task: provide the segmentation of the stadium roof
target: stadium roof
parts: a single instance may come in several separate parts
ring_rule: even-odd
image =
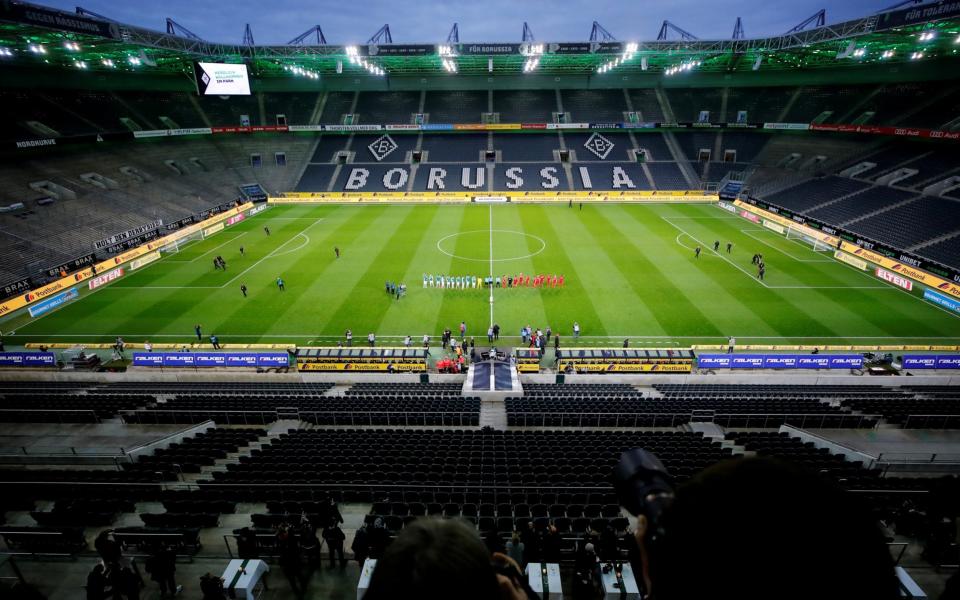
[[[541,74],[603,75],[646,71],[670,76],[688,71],[725,72],[851,66],[882,62],[897,62],[957,56],[960,49],[960,2],[939,2],[917,5],[835,24],[827,24],[771,37],[753,39],[699,40],[676,27],[680,40],[483,43],[387,44],[370,43],[358,46],[308,45],[309,38],[292,45],[266,46],[206,42],[170,20],[169,33],[119,23],[80,9],[74,14],[32,4],[0,1],[0,69],[5,62],[22,66],[45,64],[79,69],[191,73],[193,60],[247,64],[255,77],[391,75],[518,74],[531,70]]]

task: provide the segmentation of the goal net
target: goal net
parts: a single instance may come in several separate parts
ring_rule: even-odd
[[[200,240],[204,239],[202,230],[199,230],[188,235],[173,241],[161,247],[159,251],[163,254],[170,254],[177,253],[187,245]]]
[[[833,247],[826,243],[814,237],[807,235],[800,231],[792,227],[789,227],[786,234],[787,239],[797,240],[810,246],[814,251],[821,252],[832,252]]]

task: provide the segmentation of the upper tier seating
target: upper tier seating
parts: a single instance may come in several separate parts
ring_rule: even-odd
[[[403,124],[410,123],[413,114],[418,112],[420,97],[420,92],[360,92],[355,110],[361,123],[370,124]]]
[[[341,124],[343,121],[343,115],[348,114],[354,101],[355,93],[351,92],[328,92],[325,99],[320,119],[320,124]]]
[[[500,113],[500,123],[548,123],[553,121],[552,113],[557,112],[556,94],[554,90],[496,90],[493,95],[493,104],[494,112]]]
[[[429,122],[434,124],[451,123],[480,123],[482,113],[488,112],[487,91],[427,91],[426,96],[424,110],[428,115]]]
[[[723,88],[704,88],[695,90],[680,88],[665,88],[664,91],[673,111],[674,116],[678,122],[698,122],[701,111],[709,111],[709,122],[725,122],[724,116],[721,111]]]
[[[618,123],[624,121],[624,114],[627,110],[623,89],[606,89],[576,90],[562,89],[561,94],[561,99],[564,112],[569,113],[568,119],[572,122],[609,122]]]
[[[731,123],[736,121],[738,111],[747,111],[747,122],[778,122],[783,111],[797,90],[793,87],[757,87],[741,88],[733,87],[728,89],[727,110],[726,120]]]

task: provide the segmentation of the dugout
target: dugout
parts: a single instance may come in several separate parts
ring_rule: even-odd
[[[562,372],[591,373],[614,372],[647,372],[688,373],[692,371],[695,355],[691,349],[634,349],[612,348],[570,348],[557,351],[557,369]]]
[[[517,368],[520,373],[540,373],[541,351],[537,349],[517,348],[514,352]]]
[[[305,371],[411,372],[425,372],[427,368],[427,349],[399,347],[398,348],[326,347],[318,348],[298,348],[295,353],[298,370]]]

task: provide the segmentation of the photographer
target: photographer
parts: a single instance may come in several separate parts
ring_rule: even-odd
[[[401,599],[434,600],[535,600],[525,589],[525,581],[515,562],[501,554],[494,554],[493,563],[484,543],[472,528],[461,522],[453,520],[420,519],[407,526],[387,549],[374,571],[364,600],[397,600]]]
[[[683,600],[718,597],[736,597],[740,600],[797,600],[845,598],[896,599],[899,595],[893,562],[880,531],[858,499],[816,475],[791,464],[768,458],[749,458],[724,461],[702,471],[673,492],[665,471],[657,460],[645,460],[633,451],[624,454],[617,472],[617,489],[624,507],[637,516],[637,532],[643,581],[653,600]]]

